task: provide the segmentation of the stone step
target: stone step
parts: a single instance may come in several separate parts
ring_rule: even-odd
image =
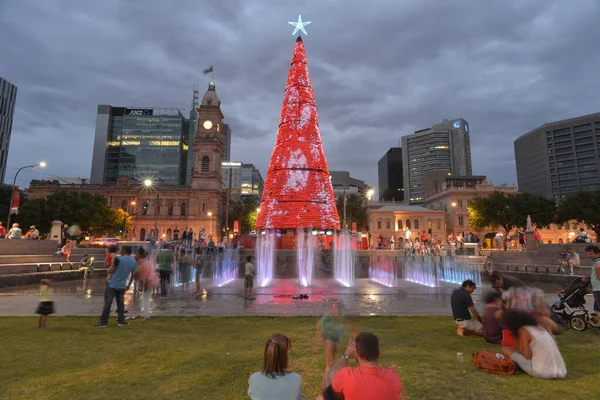
[[[11,274],[20,274],[55,271],[78,270],[80,264],[78,259],[76,262],[70,262],[62,261],[64,262],[41,263],[30,263],[8,264],[0,265],[0,276]],[[95,269],[104,268],[104,260],[95,260],[93,264]]]
[[[10,274],[0,275],[0,288],[13,287],[29,285],[38,285],[41,279],[49,279],[53,281],[60,281],[77,280],[82,279],[83,273],[76,270],[70,270],[66,271],[50,271],[33,273],[17,274]],[[107,271],[104,267],[99,269],[95,269],[92,277],[105,276]]]

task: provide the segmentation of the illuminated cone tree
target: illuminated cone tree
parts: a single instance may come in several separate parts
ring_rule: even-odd
[[[305,49],[302,39],[298,37],[294,50],[281,112],[278,132],[265,183],[257,223],[257,229],[286,229],[309,228],[328,230],[340,230],[340,225],[335,200],[320,132],[315,100],[307,65]]]

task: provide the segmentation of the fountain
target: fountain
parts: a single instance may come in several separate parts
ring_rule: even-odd
[[[239,261],[239,249],[226,248],[222,254],[216,255],[215,266],[213,273],[213,281],[219,288],[236,279],[238,275]]]
[[[354,285],[355,274],[356,254],[355,250],[353,249],[351,236],[348,232],[344,231],[340,235],[335,237],[334,242],[333,254],[334,274],[334,278],[346,287],[353,287]]]
[[[257,280],[258,285],[261,287],[265,287],[271,282],[273,278],[275,258],[276,242],[275,232],[271,230],[257,232],[256,245]]]
[[[301,286],[307,287],[311,286],[315,262],[316,246],[316,237],[310,235],[310,230],[306,231],[303,229],[298,229],[296,233],[296,246],[297,256],[298,278]]]
[[[369,266],[369,278],[373,281],[382,285],[389,287],[397,287],[397,269],[393,262],[387,258],[378,256],[377,256],[375,260],[375,256],[371,256]]]
[[[414,256],[412,257],[404,257],[402,266],[403,278],[408,281],[430,287],[439,287],[443,283],[460,284],[465,280],[469,279],[475,282],[478,287],[481,283],[480,267],[477,262],[471,262],[468,258],[444,256]]]

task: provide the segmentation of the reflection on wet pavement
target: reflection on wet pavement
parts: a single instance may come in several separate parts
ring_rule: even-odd
[[[343,303],[346,314],[363,316],[378,315],[450,315],[449,297],[456,284],[446,284],[433,288],[398,279],[398,286],[392,289],[366,279],[356,279],[356,287],[348,288],[330,279],[314,279],[310,288],[299,287],[297,279],[275,279],[269,287],[255,289],[256,300],[243,300],[243,280],[238,279],[222,287],[213,286],[210,280],[202,281],[202,287],[207,290],[205,295],[197,297],[190,293],[181,293],[178,287],[173,286],[166,297],[155,295],[151,297],[151,314],[158,316],[224,316],[263,315],[308,316],[321,314],[325,309],[325,300],[336,299]],[[56,315],[99,315],[102,309],[105,284],[103,279],[95,279],[88,282],[78,281],[56,282],[54,287]],[[33,314],[39,300],[38,286],[0,289],[0,316],[25,316]],[[141,296],[131,290],[126,293],[125,300],[129,316],[137,316],[141,307]],[[547,299],[550,303],[556,299],[555,293],[561,289],[555,285],[537,285],[547,293]],[[293,294],[308,294],[308,299],[292,299]],[[474,300],[478,302],[480,289],[474,294]],[[484,290],[488,290],[488,285],[484,284]]]

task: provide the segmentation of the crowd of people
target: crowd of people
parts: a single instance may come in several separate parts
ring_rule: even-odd
[[[0,221],[0,239],[19,240],[23,239],[32,240],[40,240],[40,235],[39,230],[33,225],[30,226],[28,231],[24,233],[19,224],[14,222],[11,227],[7,233],[6,230]]]
[[[507,358],[512,360],[526,373],[537,378],[548,379],[564,379],[567,374],[567,369],[553,335],[561,334],[564,328],[564,323],[545,301],[543,292],[539,289],[528,286],[519,279],[501,274],[490,270],[489,279],[493,290],[484,295],[485,310],[482,317],[476,309],[471,295],[477,287],[472,280],[465,280],[459,289],[454,290],[451,296],[452,315],[457,326],[457,335],[473,334],[481,336],[489,343],[502,345],[502,354]],[[591,277],[577,278],[585,284],[590,283],[594,299],[594,310],[600,319],[600,249],[596,246],[587,246],[586,253],[593,261]],[[571,256],[569,263],[571,271],[576,259],[579,263],[579,257]],[[600,328],[594,328],[595,333],[600,334]],[[570,248],[569,253],[575,253]]]

